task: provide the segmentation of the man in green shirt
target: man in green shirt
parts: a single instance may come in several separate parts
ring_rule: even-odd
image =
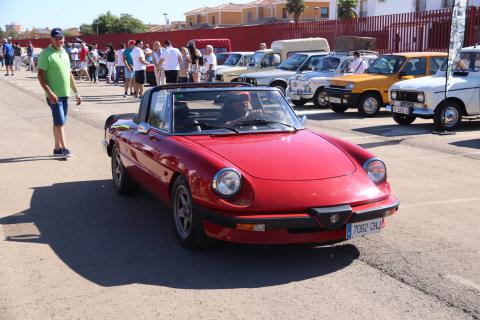
[[[55,147],[53,153],[55,157],[67,158],[73,155],[70,150],[65,147],[65,138],[64,127],[68,110],[68,98],[70,95],[70,88],[75,92],[77,105],[81,105],[82,99],[78,93],[75,81],[71,72],[69,56],[63,47],[65,41],[63,31],[57,27],[51,30],[51,45],[40,53],[38,60],[38,76],[40,84],[44,90],[47,98],[47,102],[51,109],[53,118],[53,131]]]

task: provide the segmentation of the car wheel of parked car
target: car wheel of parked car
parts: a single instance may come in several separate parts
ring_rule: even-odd
[[[338,105],[330,105],[330,108],[336,113],[343,113],[350,108],[348,106]]]
[[[392,116],[393,120],[397,123],[401,125],[409,125],[415,121],[416,119],[416,117],[415,116],[402,114],[397,113],[393,113]]]
[[[135,194],[139,188],[135,181],[129,176],[121,160],[120,153],[118,147],[115,145],[112,150],[111,163],[112,174],[114,186],[117,192],[124,195],[128,195]]]
[[[444,101],[435,109],[434,118],[434,122],[438,130],[446,130],[450,131],[455,129],[461,124],[462,118],[462,110],[458,103],[451,101]]]
[[[277,81],[278,82],[274,82],[269,86],[277,88],[281,91],[284,96],[286,92],[286,85],[282,83]]]
[[[365,117],[374,117],[380,110],[380,108],[383,104],[382,98],[376,93],[370,92],[366,92],[361,98],[357,107],[360,114],[361,115]]]
[[[173,220],[177,238],[183,247],[190,249],[206,248],[213,241],[206,236],[202,222],[193,209],[192,196],[187,182],[184,176],[179,176],[174,183],[172,190],[172,196]]]
[[[315,93],[314,97],[313,98],[313,102],[316,108],[324,108],[328,107],[328,103],[325,98],[326,98],[326,93],[323,88],[319,88]]]
[[[304,106],[307,102],[307,100],[303,100],[303,99],[301,100],[292,100],[292,102],[295,106],[299,107]]]
[[[106,78],[108,74],[108,70],[106,66],[102,64],[99,64],[98,71],[98,77],[101,78]]]

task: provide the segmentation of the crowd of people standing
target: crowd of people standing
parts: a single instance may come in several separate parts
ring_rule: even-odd
[[[23,50],[18,41],[13,44],[11,38],[2,40],[2,48],[0,54],[0,64],[2,68],[5,66],[6,70],[5,76],[14,76],[14,72],[13,68],[15,68],[15,71],[20,71],[22,67],[22,56]],[[26,48],[26,52],[28,59],[28,66],[26,70],[35,71],[34,60],[33,61],[34,53],[34,48],[30,40]]]

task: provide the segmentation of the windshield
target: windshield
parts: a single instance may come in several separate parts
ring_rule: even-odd
[[[236,66],[241,58],[243,56],[240,54],[231,54],[225,62],[224,65],[229,66]]]
[[[229,54],[227,53],[217,53],[216,55],[217,61],[217,65],[223,65],[229,56]]]
[[[301,54],[295,54],[279,65],[277,68],[282,70],[291,71],[295,71],[299,69],[299,68],[304,62],[307,58],[307,55]]]
[[[400,68],[404,64],[405,58],[400,56],[386,55],[385,56],[381,56],[376,59],[371,66],[367,69],[365,73],[376,74],[395,74]]]
[[[196,135],[203,134],[226,134],[283,131],[291,132],[304,128],[283,96],[277,90],[253,90],[248,87],[243,90],[226,90],[195,92],[174,93],[173,123],[172,128],[174,133],[181,134],[192,134]]]
[[[265,53],[263,52],[256,52],[250,59],[248,65],[248,66],[253,67],[258,67],[260,64],[262,60],[265,55]]]
[[[315,71],[326,72],[332,72],[336,71],[337,68],[340,63],[340,59],[335,57],[326,57],[322,59],[321,59],[315,70]]]

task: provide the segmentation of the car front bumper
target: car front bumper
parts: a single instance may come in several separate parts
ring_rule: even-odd
[[[284,213],[263,213],[244,215],[228,215],[195,205],[195,213],[201,217],[206,234],[210,237],[220,240],[239,243],[264,244],[323,243],[343,241],[347,239],[346,230],[347,224],[387,217],[397,212],[400,202],[392,196],[384,200],[364,205],[353,207],[346,205],[331,207],[312,208],[304,212]],[[332,224],[328,218],[333,214],[337,214],[341,217],[336,224]],[[251,230],[256,227],[255,231]]]
[[[326,95],[325,99],[329,104],[334,105],[338,105],[352,107],[356,107],[361,95],[361,93],[353,93],[349,90],[327,88],[325,89]],[[331,100],[335,99],[335,101]]]
[[[289,99],[290,100],[309,100],[313,99],[314,93],[313,93],[310,91],[306,91],[299,89],[292,89],[289,87],[287,87],[286,95]]]
[[[407,107],[409,111],[408,113],[399,113],[402,114],[416,116],[423,118],[433,118],[434,114],[434,110],[432,109],[423,108],[415,107]],[[394,107],[390,104],[386,106],[386,110],[390,112],[394,113],[393,108]],[[394,112],[397,113],[399,112]]]

